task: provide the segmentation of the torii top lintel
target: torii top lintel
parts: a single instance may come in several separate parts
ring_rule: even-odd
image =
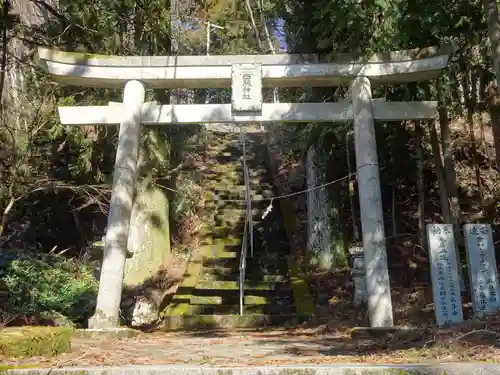
[[[331,86],[347,84],[356,76],[366,76],[375,84],[396,84],[434,79],[446,65],[453,50],[452,46],[431,47],[375,54],[368,58],[350,54],[340,54],[323,59],[316,55],[299,55],[289,54],[265,55],[176,56],[113,56],[66,52],[40,47],[37,52],[37,61],[57,82],[67,85],[109,88],[123,88],[126,82],[132,80],[140,80],[150,88],[231,88],[231,64],[246,63],[258,63],[262,65],[262,85],[268,87]]]

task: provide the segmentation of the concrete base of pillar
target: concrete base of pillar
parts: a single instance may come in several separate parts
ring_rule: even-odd
[[[125,327],[101,329],[79,329],[75,331],[72,336],[82,338],[109,338],[116,339],[131,338],[135,337],[141,333],[141,331]]]
[[[89,319],[88,325],[90,329],[116,329],[120,324],[120,318],[117,316],[109,316],[105,314],[102,310],[96,310],[95,314]]]

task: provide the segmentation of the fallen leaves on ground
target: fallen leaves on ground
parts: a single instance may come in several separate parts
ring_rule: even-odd
[[[144,333],[135,338],[113,339],[95,339],[75,338],[70,352],[53,359],[36,358],[26,359],[0,358],[0,362],[10,366],[60,367],[83,366],[116,366],[123,365],[188,364],[227,366],[244,365],[289,364],[294,363],[301,364],[314,363],[318,364],[339,363],[399,363],[465,361],[500,361],[500,350],[496,341],[500,327],[500,317],[490,317],[484,321],[473,324],[468,323],[448,329],[439,330],[431,326],[422,327],[418,332],[418,340],[408,342],[399,338],[397,334],[382,338],[364,339],[352,339],[347,331],[328,332],[328,324],[282,329],[228,331],[171,333]]]

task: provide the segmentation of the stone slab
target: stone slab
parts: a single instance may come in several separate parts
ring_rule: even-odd
[[[432,286],[434,299],[435,313],[437,325],[441,326],[463,322],[463,315],[460,290],[453,227],[451,224],[427,224],[427,230]]]
[[[308,315],[305,316],[296,314],[292,315],[265,315],[261,314],[255,315],[215,315],[188,315],[166,316],[162,322],[160,330],[166,331],[189,330],[233,329],[234,328],[252,328],[252,329],[276,326],[282,326],[288,323],[291,325],[309,321],[312,317]]]
[[[200,104],[178,105],[160,105],[150,102],[143,105],[141,124],[146,125],[227,123],[244,124],[251,122],[264,123],[274,123],[278,121],[289,122],[316,122],[349,121],[353,120],[352,104],[346,100],[332,103],[262,103],[262,112],[257,115],[250,114],[240,115],[233,113],[231,104]],[[111,103],[107,106],[88,106],[58,107],[61,123],[65,125],[119,125],[123,115],[122,103]],[[437,102],[433,101],[421,102],[387,102],[373,101],[374,120],[381,121],[422,120],[434,118],[436,114]]]
[[[364,365],[350,364],[328,365],[292,365],[270,366],[234,367],[219,367],[184,365],[138,366],[108,367],[75,367],[44,369],[29,369],[7,370],[5,374],[22,375],[153,375],[256,375],[377,375],[444,375],[493,375],[500,374],[500,365],[494,364],[464,362],[464,363],[425,364],[411,365],[396,365],[392,364],[380,365]]]
[[[479,318],[497,311],[500,306],[500,294],[497,267],[496,259],[491,227],[489,224],[467,224],[463,226],[466,245],[472,296],[474,315]]]

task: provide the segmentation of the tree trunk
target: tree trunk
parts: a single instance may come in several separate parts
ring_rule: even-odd
[[[481,209],[484,213],[483,189],[482,188],[480,171],[478,163],[476,141],[474,130],[474,124],[475,96],[475,92],[474,87],[470,86],[475,86],[474,84],[470,85],[469,83],[473,83],[472,80],[469,80],[469,74],[470,72],[464,68],[464,77],[463,81],[465,102],[467,109],[467,120],[470,139],[471,145],[472,161],[475,172],[476,183],[480,200]]]
[[[393,244],[397,244],[397,227],[396,206],[396,184],[392,184],[392,194],[391,212],[392,226]]]
[[[2,53],[0,65],[0,109],[3,118],[3,97],[5,82],[6,71],[8,55],[8,22],[9,2],[4,2],[3,12],[2,17],[2,29],[1,33],[2,37]]]
[[[500,107],[498,99],[498,94],[496,90],[492,86],[487,91],[486,102],[487,102],[491,120],[491,124],[494,140],[495,158],[497,171],[500,171]]]
[[[353,170],[351,159],[350,148],[350,144],[349,140],[351,133],[346,131],[346,146],[345,144],[346,150],[346,156],[349,179],[349,186],[348,191],[350,206],[351,217],[353,232],[354,241],[357,245],[360,240],[360,233],[359,228],[357,222],[356,214],[357,210],[356,208],[354,195],[355,195],[354,187],[355,183],[355,178],[352,176]]]
[[[451,215],[449,223],[453,224],[455,238],[457,261],[461,292],[465,291],[465,282],[463,276],[462,263],[460,254],[460,250],[462,246],[462,239],[460,226],[461,220],[461,216],[460,207],[454,162],[450,130],[448,116],[448,111],[446,105],[446,93],[439,78],[438,78],[436,86],[437,90],[439,105],[438,111],[441,134],[441,139],[443,152],[444,172],[444,177],[449,198]]]
[[[443,87],[438,83],[437,87],[439,100],[439,106],[438,110],[439,114],[439,120],[441,135],[441,142],[443,154],[444,175],[446,186],[449,196],[450,208],[453,222],[450,222],[454,224],[459,221],[460,209],[458,197],[458,191],[456,181],[456,175],[454,167],[454,163],[450,127],[449,129],[448,111],[444,99]]]
[[[434,163],[437,177],[440,194],[440,198],[442,210],[443,218],[443,222],[447,223],[451,223],[451,215],[447,189],[444,175],[444,171],[438,137],[436,128],[436,124],[434,120],[429,121],[431,143]]]
[[[483,78],[483,72],[481,69],[476,69],[473,80],[474,79],[476,91],[475,98],[475,102],[477,105],[484,100],[483,96],[484,96],[483,88],[482,84]],[[480,122],[481,140],[480,138],[481,144],[481,149],[484,154],[488,156],[488,160],[490,156],[489,149],[487,146],[485,132],[485,123],[484,118],[481,112],[480,118]]]
[[[422,147],[423,141],[423,130],[420,121],[415,121],[416,145],[417,169],[417,183],[418,205],[418,219],[419,239],[419,243],[422,248],[426,249],[425,217],[425,192],[424,169],[424,156]]]
[[[482,0],[482,3],[486,16],[488,28],[488,32],[491,45],[491,52],[494,71],[497,78],[497,82],[500,82],[500,18],[496,0]]]
[[[500,105],[496,104],[494,105],[490,105],[489,108],[490,115],[491,117],[492,127],[494,138],[495,158],[497,166],[497,171],[500,171]]]

